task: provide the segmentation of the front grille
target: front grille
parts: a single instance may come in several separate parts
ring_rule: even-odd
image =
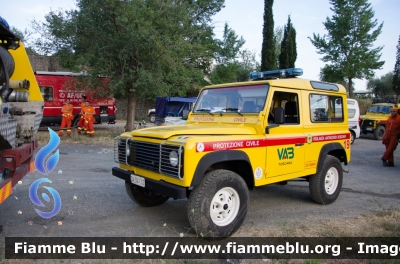
[[[116,162],[125,164],[166,175],[181,179],[183,178],[183,151],[184,149],[182,145],[161,144],[130,140],[126,138],[116,138],[114,144],[114,159]],[[170,158],[171,151],[175,151],[176,161],[177,164],[171,165]]]
[[[160,150],[160,145],[158,144],[129,140],[128,142],[130,151],[130,155],[128,157],[128,164],[131,165],[148,170],[158,172],[159,170],[160,154],[159,156]]]
[[[370,127],[369,123],[372,121],[370,120],[363,120],[362,125],[361,123],[361,128],[364,129],[366,129],[369,125]]]

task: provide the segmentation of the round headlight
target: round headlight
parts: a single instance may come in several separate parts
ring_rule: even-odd
[[[171,151],[169,155],[169,160],[171,165],[175,167],[176,165],[177,167],[179,158],[178,153],[174,150],[175,151]]]

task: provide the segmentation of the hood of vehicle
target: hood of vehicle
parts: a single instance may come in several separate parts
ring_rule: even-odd
[[[243,135],[255,135],[256,133],[255,129],[251,127],[246,127],[227,125],[212,126],[193,124],[186,124],[188,125],[166,126],[159,126],[141,129],[136,130],[132,132],[132,136],[147,137],[154,138],[167,139],[173,136],[180,135]]]
[[[361,114],[360,119],[365,120],[385,120],[385,121],[389,118],[390,114],[376,113],[368,113],[367,111],[366,115],[362,115]]]

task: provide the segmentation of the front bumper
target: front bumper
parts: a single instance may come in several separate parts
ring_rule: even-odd
[[[169,197],[176,199],[183,199],[188,197],[188,189],[183,187],[178,186],[168,183],[161,181],[156,181],[151,179],[145,178],[145,188]],[[132,173],[129,171],[122,169],[118,167],[113,167],[112,170],[112,175],[124,180],[128,183],[131,183],[130,177]]]
[[[98,115],[94,115],[96,122],[96,123],[101,124],[99,123],[104,123],[115,124],[116,116],[115,114],[111,115],[105,114],[102,114]]]
[[[369,133],[373,133],[376,127],[375,122],[376,121],[371,120],[367,120],[367,119],[362,121],[361,125],[360,129],[361,128],[362,133],[366,134]]]

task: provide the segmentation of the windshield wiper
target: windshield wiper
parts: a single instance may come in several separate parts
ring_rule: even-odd
[[[208,109],[199,109],[195,111],[198,112],[205,112],[211,115],[212,117],[213,115],[210,111],[212,110]]]
[[[232,111],[237,113],[241,116],[242,116],[244,115],[240,113],[238,108],[223,108],[225,109],[221,109],[227,111]]]

